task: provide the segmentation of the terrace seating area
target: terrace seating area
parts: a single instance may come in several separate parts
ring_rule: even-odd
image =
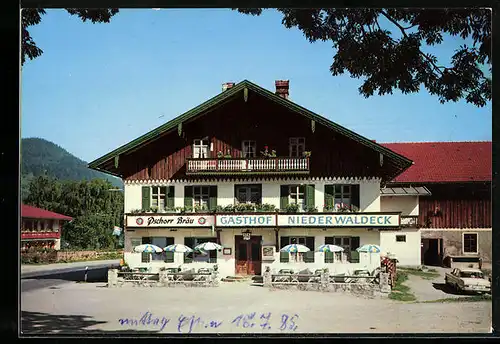
[[[151,272],[151,269],[140,268],[136,269],[123,268],[119,270],[113,269],[108,271],[108,287],[120,287],[126,285],[130,285],[136,287],[174,287],[178,286],[185,287],[215,287],[219,285],[218,271],[214,269],[204,268],[200,268],[197,270],[193,268],[189,269],[184,269],[180,268],[163,268],[157,273]]]

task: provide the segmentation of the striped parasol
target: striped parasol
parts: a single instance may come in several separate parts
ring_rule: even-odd
[[[324,244],[319,247],[317,251],[320,252],[343,252],[344,250],[345,249],[341,247],[336,245],[328,244]]]
[[[146,253],[159,253],[163,251],[162,248],[159,247],[155,245],[149,244],[143,244],[135,247],[134,246],[134,250],[135,252]]]
[[[164,249],[165,252],[175,252],[188,253],[194,251],[191,248],[182,244],[174,244],[172,245],[166,246]]]
[[[307,247],[307,246],[299,244],[290,244],[285,246],[279,251],[284,252],[294,253],[297,252],[307,252],[311,250]]]
[[[381,251],[381,250],[380,246],[371,244],[366,244],[362,246],[357,248],[356,250],[357,252],[376,253],[380,253]]]
[[[216,243],[212,242],[204,242],[194,247],[194,250],[200,251],[204,251],[219,250],[223,248],[222,246]]]

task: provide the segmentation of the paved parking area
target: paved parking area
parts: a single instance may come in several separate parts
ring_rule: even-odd
[[[69,282],[21,293],[22,320],[21,326],[23,333],[99,333],[103,331],[118,331],[131,334],[143,332],[178,333],[239,333],[244,332],[267,333],[402,333],[407,332],[430,333],[456,332],[460,333],[489,332],[491,325],[492,302],[432,303],[403,303],[386,299],[370,299],[347,294],[289,290],[271,290],[242,283],[223,284],[217,288],[145,288],[128,286],[120,288],[107,288],[104,283],[82,283]]]

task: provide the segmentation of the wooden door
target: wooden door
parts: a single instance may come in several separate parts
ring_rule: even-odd
[[[261,275],[261,236],[253,236],[248,240],[244,240],[242,236],[235,236],[235,266],[236,274],[241,275]]]

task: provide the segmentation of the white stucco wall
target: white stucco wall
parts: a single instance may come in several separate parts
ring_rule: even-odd
[[[315,263],[292,262],[286,263],[280,263],[280,255],[277,251],[273,261],[262,260],[262,273],[268,265],[275,274],[281,269],[289,268],[297,271],[308,268],[312,271],[327,267],[332,274],[345,273],[349,274],[359,269],[365,269],[372,271],[380,266],[380,260],[378,255],[366,255],[360,254],[360,263],[324,263],[324,253],[315,252]],[[330,229],[326,231],[307,228],[289,228],[280,230],[279,236],[315,236],[315,249],[324,244],[325,236],[360,236],[360,245],[369,244],[380,244],[379,234],[377,230],[355,229]],[[169,229],[152,228],[150,229],[138,229],[132,232],[126,231],[126,239],[148,237],[174,237],[174,244],[184,244],[184,237],[214,237],[214,242],[216,235],[209,229],[180,229],[174,232]],[[222,251],[217,253],[217,263],[221,277],[231,276],[235,274],[235,236],[240,235],[244,228],[225,228],[220,232],[221,245],[226,248],[231,248],[231,255],[224,255]],[[162,267],[180,267],[184,269],[207,267],[215,265],[203,262],[185,263],[183,253],[175,253],[174,258],[174,263],[167,263],[158,260],[147,263],[141,263],[141,253],[125,252],[125,261],[132,267],[150,267],[156,272]],[[275,233],[273,229],[252,228],[252,236],[262,236],[262,246],[275,246]]]
[[[140,184],[130,184],[124,183],[124,212],[127,213],[131,212],[133,210],[142,209],[142,189]]]
[[[419,229],[408,229],[396,230],[384,230],[380,231],[380,246],[383,251],[393,253],[399,261],[398,265],[405,266],[421,266],[421,234]],[[396,242],[396,235],[402,235],[406,236],[406,242]]]
[[[333,181],[329,181],[305,179],[301,180],[248,181],[234,182],[221,182],[217,183],[218,189],[218,197],[217,204],[222,206],[234,204],[234,184],[262,184],[262,203],[273,204],[276,208],[280,208],[280,186],[288,184],[315,184],[315,205],[320,213],[323,211],[324,201],[324,194],[325,184],[360,184],[360,211],[367,212],[376,212],[380,211],[380,184],[379,180],[356,180],[352,179]],[[175,198],[174,203],[175,207],[184,207],[184,185],[214,185],[214,182],[176,183],[157,182],[143,183],[130,183],[126,182],[124,187],[125,209],[125,214],[133,210],[142,208],[142,185],[173,185],[175,188]]]
[[[381,211],[380,208],[380,183],[371,182],[365,183],[360,183],[360,210],[366,212],[377,212]]]
[[[401,211],[403,216],[406,215],[419,215],[419,201],[418,196],[382,196],[380,202],[380,211],[385,212],[390,212]]]

